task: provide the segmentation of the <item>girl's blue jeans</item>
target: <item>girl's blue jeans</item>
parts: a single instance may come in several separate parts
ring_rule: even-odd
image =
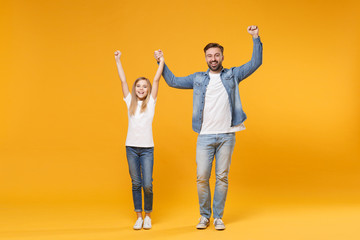
[[[153,157],[154,148],[152,147],[147,148],[126,146],[126,151],[127,159],[129,167],[129,171],[132,182],[132,190],[135,212],[143,212],[142,203],[142,188],[144,193],[144,212],[148,213],[152,212],[153,201],[152,176],[153,172],[154,156]]]

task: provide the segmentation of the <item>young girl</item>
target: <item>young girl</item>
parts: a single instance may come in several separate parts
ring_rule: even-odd
[[[128,131],[126,141],[126,152],[132,184],[133,201],[137,218],[136,222],[133,227],[136,231],[142,228],[147,229],[151,229],[151,222],[150,213],[152,212],[153,198],[152,185],[153,161],[153,154],[154,146],[152,132],[152,125],[159,82],[164,66],[164,58],[161,50],[156,51],[159,65],[153,81],[153,87],[147,78],[141,77],[135,80],[130,94],[120,59],[121,54],[120,50],[115,52],[115,58],[119,76],[121,80],[122,89],[124,97],[128,110]],[[144,194],[144,205],[145,219],[143,219],[142,212],[142,187]]]

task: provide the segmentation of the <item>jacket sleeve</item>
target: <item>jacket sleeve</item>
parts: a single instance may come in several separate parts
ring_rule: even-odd
[[[193,83],[195,76],[195,74],[190,75],[185,77],[176,77],[170,70],[165,63],[163,72],[162,74],[167,84],[171,87],[182,89],[192,89],[193,87]]]
[[[263,51],[262,44],[260,38],[261,37],[257,37],[259,38],[253,39],[253,51],[251,60],[242,66],[233,68],[233,72],[238,84],[243,80],[252,74],[262,63],[262,49]]]

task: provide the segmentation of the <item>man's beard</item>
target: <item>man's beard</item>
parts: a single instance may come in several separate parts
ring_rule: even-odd
[[[221,63],[217,63],[219,64],[213,67],[212,65],[211,67],[211,63],[208,63],[208,66],[211,70],[216,72],[217,71],[221,69],[222,69],[222,64]]]

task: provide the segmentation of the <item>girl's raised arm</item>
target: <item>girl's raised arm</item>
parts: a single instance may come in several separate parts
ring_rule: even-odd
[[[119,76],[121,81],[122,89],[124,98],[126,98],[128,96],[129,92],[128,84],[127,84],[125,75],[120,59],[121,53],[118,49],[114,54],[115,54],[115,59],[118,71]]]
[[[155,51],[154,55],[156,59],[159,63],[159,65],[153,81],[152,92],[151,92],[153,99],[156,99],[158,92],[159,85],[159,81],[161,77],[162,71],[163,73],[164,63],[165,65],[164,60],[163,52],[160,50],[156,50],[158,51]]]

